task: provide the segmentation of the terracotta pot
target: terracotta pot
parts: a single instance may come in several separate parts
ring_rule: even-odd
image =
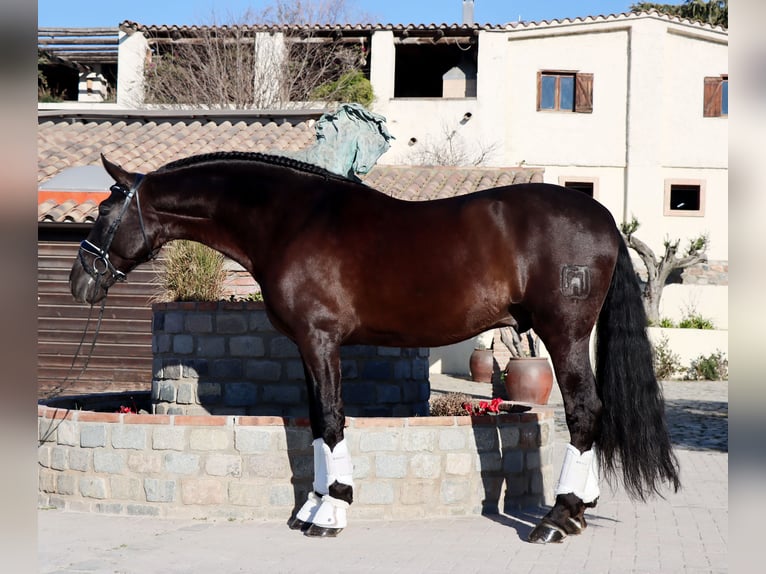
[[[506,368],[505,387],[510,401],[538,404],[547,404],[553,386],[553,371],[547,358],[541,357],[531,357],[529,358],[511,358]]]
[[[494,361],[493,352],[491,349],[474,349],[470,357],[469,366],[472,380],[476,382],[484,382],[488,383],[492,381]]]

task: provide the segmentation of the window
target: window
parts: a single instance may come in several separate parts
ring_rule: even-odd
[[[430,98],[455,97],[449,87],[445,95],[445,74],[458,68],[464,78],[463,97],[476,97],[475,84],[477,72],[478,45],[475,40],[468,38],[450,38],[448,44],[445,38],[440,43],[430,38],[419,41],[415,38],[400,39],[395,45],[394,98]]]
[[[576,72],[554,71],[539,71],[537,81],[537,111],[554,111],[588,113],[593,113],[593,74]]]
[[[701,180],[666,180],[665,183],[664,215],[677,216],[703,216],[705,205],[705,182]]]
[[[728,116],[728,74],[715,77],[706,77],[704,80],[704,94],[703,117],[724,117]]]
[[[590,197],[593,197],[593,182],[567,182],[565,185],[567,188],[584,193]]]
[[[566,176],[559,176],[558,181],[559,185],[575,191],[583,193],[593,198],[598,199],[598,177]]]

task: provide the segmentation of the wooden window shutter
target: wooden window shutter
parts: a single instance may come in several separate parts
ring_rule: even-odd
[[[539,111],[541,110],[542,94],[542,72],[538,70],[537,75],[537,103],[536,110]]]
[[[593,109],[593,81],[594,75],[591,73],[577,73],[575,76],[575,112],[584,113],[592,113]]]
[[[721,93],[722,81],[721,77],[704,77],[704,96],[703,117],[719,117],[721,114]]]

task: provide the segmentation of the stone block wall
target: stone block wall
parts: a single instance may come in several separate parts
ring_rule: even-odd
[[[152,401],[155,414],[200,414],[261,415],[303,417],[308,416],[306,388],[301,358],[297,346],[273,328],[261,302],[229,302],[193,303],[162,303],[153,305],[153,364]],[[406,349],[369,346],[343,347],[341,354],[345,411],[348,416],[412,416],[427,415],[430,392],[428,377],[428,348]]]
[[[685,269],[681,274],[682,283],[686,285],[728,285],[728,260],[719,261],[719,259],[698,264]]]
[[[305,419],[284,419],[280,417],[142,415],[69,410],[38,406],[39,445],[38,450],[40,504],[69,510],[128,515],[146,515],[167,517],[287,520],[296,507],[302,504],[311,486],[313,467],[310,427]],[[346,434],[354,467],[355,495],[349,516],[352,527],[354,519],[408,519],[497,512],[532,505],[553,504],[554,475],[552,465],[554,437],[553,408],[537,406],[527,413],[476,417],[349,418]]]

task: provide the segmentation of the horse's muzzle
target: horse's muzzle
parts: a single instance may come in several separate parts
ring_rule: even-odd
[[[86,303],[93,304],[102,300],[107,294],[107,287],[103,281],[96,281],[92,276],[87,273],[78,258],[75,262],[70,272],[69,280],[70,290],[75,300],[80,303]]]

